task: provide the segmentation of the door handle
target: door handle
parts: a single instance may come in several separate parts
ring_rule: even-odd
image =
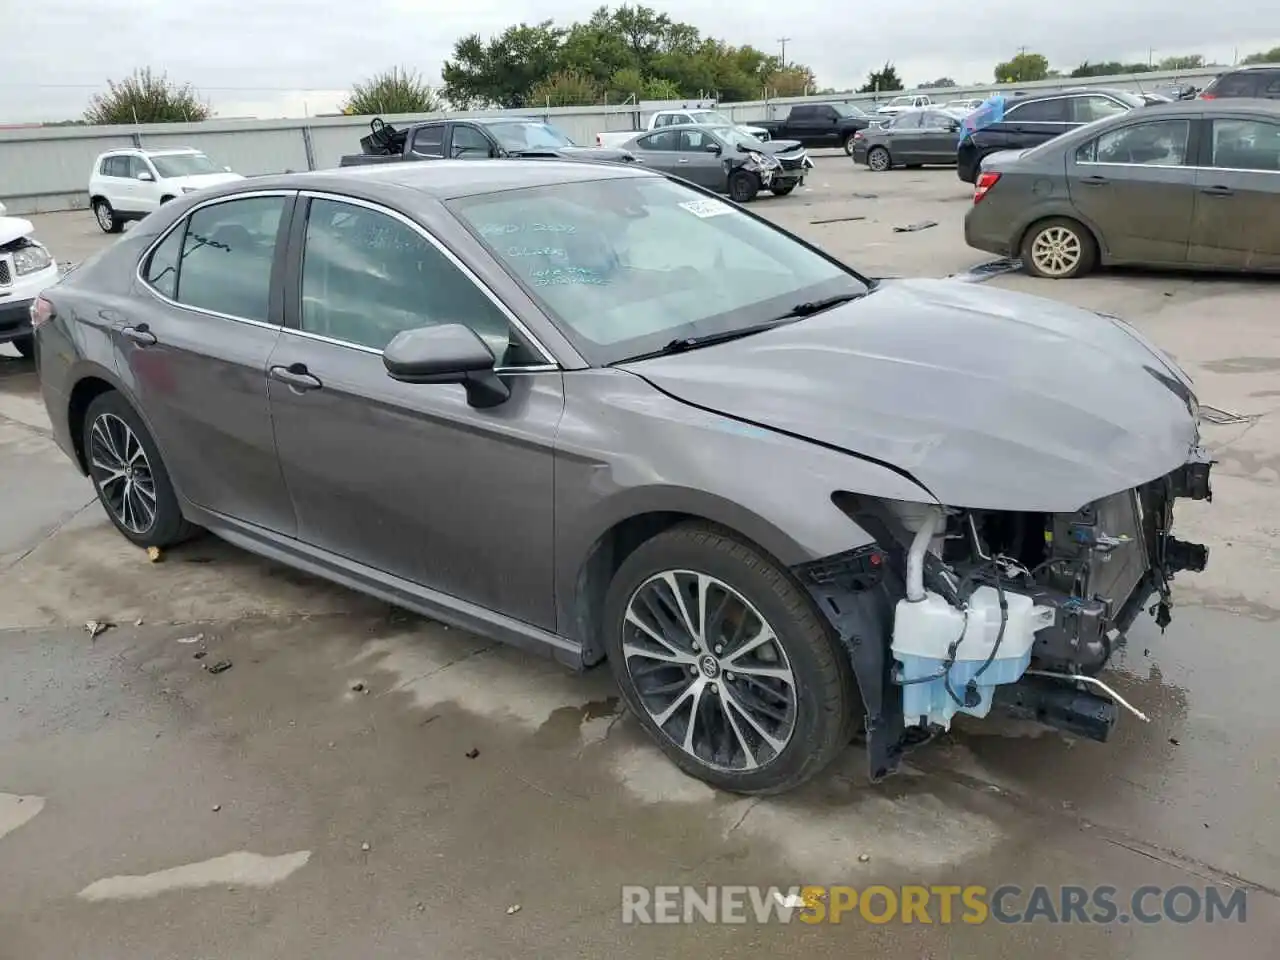
[[[1217,197],[1228,197],[1234,195],[1234,191],[1227,187],[1219,185],[1216,185],[1211,187],[1203,188],[1200,192],[1206,195]]]
[[[687,164],[690,162],[689,160],[684,158],[681,158],[677,160],[678,165],[679,164]]]
[[[272,366],[269,370],[269,375],[272,379],[287,384],[290,388],[300,392],[304,392],[321,388],[323,383],[316,377],[308,372],[305,364],[297,363],[287,366]]]
[[[143,323],[136,326],[126,326],[121,331],[122,335],[141,346],[145,347],[156,344],[158,341],[155,335],[151,333],[147,324]]]
[[[1097,175],[1093,175],[1082,178],[1080,182],[1084,185],[1088,185],[1092,186],[1099,185],[1106,185],[1110,183],[1109,179],[1105,177]]]

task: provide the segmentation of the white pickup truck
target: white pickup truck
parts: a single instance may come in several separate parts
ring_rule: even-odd
[[[674,125],[695,124],[733,126],[744,133],[760,140],[769,140],[769,133],[765,129],[749,125],[738,124],[721,112],[712,109],[699,107],[656,111],[650,118],[646,130],[653,130]],[[633,130],[629,131],[603,132],[596,134],[596,147],[619,148],[630,139],[645,131]]]
[[[908,110],[925,108],[932,105],[931,98],[927,95],[903,95],[892,99],[878,108],[875,112],[882,116],[895,116],[900,113]]]

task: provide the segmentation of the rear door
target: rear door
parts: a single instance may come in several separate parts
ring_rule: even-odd
[[[1195,168],[1187,161],[1195,156],[1194,134],[1198,128],[1190,118],[1174,118],[1142,121],[1135,117],[1135,121],[1112,129],[1081,146],[1065,160],[1069,192],[1073,206],[1098,229],[1107,252],[1114,260],[1154,264],[1178,264],[1186,262],[1189,233],[1195,204]]]
[[[1015,102],[1007,108],[1002,121],[978,131],[976,135],[985,150],[994,149],[1024,149],[1036,146],[1060,135],[1074,126],[1070,97],[1052,97],[1033,101]]]
[[[634,153],[637,161],[645,166],[664,173],[678,174],[680,167],[679,136],[678,125],[673,123],[664,129],[636,138]]]
[[[1194,217],[1188,256],[1192,264],[1264,270],[1280,269],[1280,123],[1243,116],[1213,118],[1208,124],[1195,182]]]
[[[294,203],[292,191],[267,191],[199,205],[155,246],[141,264],[142,288],[113,319],[119,369],[139,399],[166,464],[181,494],[201,508],[291,537],[297,524],[280,469],[266,390],[267,361],[281,333],[283,256]]]
[[[829,104],[800,104],[792,107],[785,128],[785,135],[778,139],[798,139],[806,146],[812,147],[835,146],[839,145],[838,114]]]
[[[886,126],[886,143],[894,163],[920,163],[923,152],[922,140],[923,136],[922,128],[923,112],[912,110],[899,113]]]

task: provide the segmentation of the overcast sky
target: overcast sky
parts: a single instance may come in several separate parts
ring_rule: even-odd
[[[0,63],[0,123],[78,118],[92,93],[137,67],[150,66],[197,87],[220,116],[295,116],[334,111],[352,83],[395,64],[417,68],[434,84],[456,38],[475,31],[487,37],[516,22],[552,18],[563,25],[588,16],[597,0],[330,0],[133,0],[112,6],[109,18],[100,0],[3,0],[7,11]],[[814,0],[687,0],[648,4],[710,35],[775,52],[780,37],[788,35],[787,57],[811,65],[821,85],[841,88],[863,81],[867,71],[892,59],[908,86],[946,75],[962,83],[991,81],[993,65],[1023,47],[1046,55],[1054,67],[1070,69],[1083,60],[1135,60],[1197,52],[1220,62],[1280,44],[1275,18],[1266,3],[1220,0],[1212,6],[1156,0],[1083,0],[1059,4],[1028,3],[1024,0],[979,0],[977,4],[923,0],[892,8]]]

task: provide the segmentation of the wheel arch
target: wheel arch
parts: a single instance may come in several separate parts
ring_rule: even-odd
[[[1102,234],[1095,224],[1070,205],[1064,204],[1036,210],[1020,229],[1015,231],[1010,249],[1020,256],[1023,244],[1033,229],[1048,220],[1065,219],[1078,223],[1090,234],[1097,248],[1100,259],[1108,259],[1108,252]]]
[[[868,147],[867,152],[866,165],[870,168],[870,159],[873,152],[877,150],[882,150],[889,159],[889,163],[886,169],[891,169],[894,162],[894,157],[892,152],[886,144],[875,144]]]

